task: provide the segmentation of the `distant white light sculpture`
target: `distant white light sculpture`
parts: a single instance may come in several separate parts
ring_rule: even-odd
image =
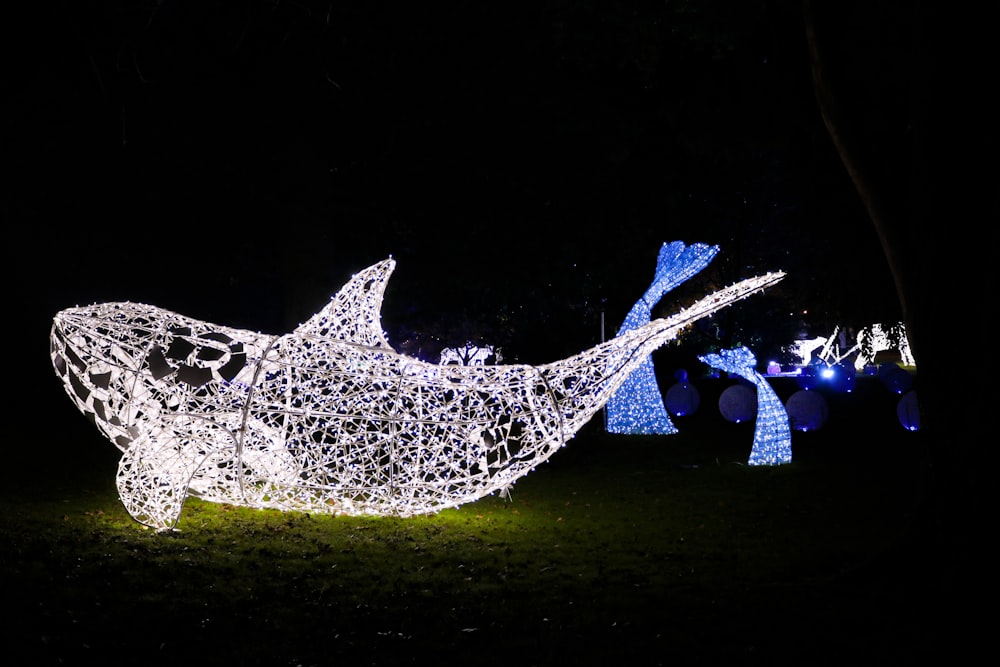
[[[791,438],[788,416],[780,399],[763,376],[755,370],[756,358],[747,347],[740,347],[698,357],[711,367],[736,374],[752,382],[757,388],[757,408],[754,441],[747,465],[775,465],[788,463],[792,461]]]
[[[440,366],[396,353],[387,342],[379,321],[384,288],[396,262],[390,258],[355,274],[325,308],[290,333],[278,336],[211,324],[148,305],[120,302],[65,309],[55,315],[50,337],[52,365],[74,404],[122,452],[116,480],[122,503],[136,521],[160,530],[174,527],[189,494],[209,501],[254,507],[333,514],[412,516],[454,507],[506,489],[564,445],[598,411],[646,356],[694,321],[783,279],[780,271],[748,279],[713,294],[673,316],[656,320],[569,358],[546,365]]]
[[[647,355],[636,370],[625,380],[621,387],[607,402],[607,431],[611,433],[638,434],[672,434],[678,431],[670,419],[659,388],[651,355]],[[639,328],[651,322],[651,310],[663,295],[699,272],[710,263],[719,250],[718,246],[712,246],[698,243],[687,246],[682,242],[677,241],[670,243],[664,243],[659,251],[654,281],[641,298],[633,306],[618,331],[617,335]]]
[[[827,337],[820,336],[810,339],[801,339],[794,341],[784,348],[791,354],[798,358],[798,365],[808,365],[812,358],[814,351],[818,350],[823,351],[829,339]],[[823,357],[817,356],[818,360]]]
[[[854,344],[849,346],[841,346],[838,337],[839,326],[834,328],[833,333],[828,337],[821,336],[810,339],[797,340],[785,347],[786,351],[798,357],[800,365],[807,365],[812,361],[821,361],[829,365],[839,364],[848,357],[855,353],[854,366],[857,371],[873,363],[877,353],[885,351],[898,352],[903,365],[915,366],[916,362],[912,355],[906,334],[904,324],[901,322],[888,328],[876,323],[859,331]]]
[[[496,363],[502,362],[502,356],[499,350],[491,345],[478,346],[468,341],[464,347],[444,348],[439,357],[439,364],[443,365],[452,364],[467,366],[474,365],[483,365],[492,357]]]
[[[857,350],[859,354],[855,362],[856,369],[861,370],[865,365],[874,364],[877,353],[884,351],[897,351],[903,364],[909,366],[915,366],[916,362],[911,352],[904,325],[901,321],[894,328],[899,329],[893,337],[887,329],[878,323],[861,329],[857,335],[857,345],[846,354]],[[898,336],[898,344],[892,341]],[[870,356],[866,353],[870,352]]]

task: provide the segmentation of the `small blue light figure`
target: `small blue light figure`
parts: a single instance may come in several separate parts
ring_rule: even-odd
[[[712,367],[736,374],[754,383],[757,389],[757,416],[752,450],[747,465],[777,465],[789,463],[792,459],[791,442],[791,432],[787,413],[780,399],[763,376],[755,370],[756,358],[746,346],[720,351],[720,354],[699,355],[700,360]]]
[[[677,432],[664,405],[656,378],[651,354],[629,377],[606,404],[606,430],[610,433],[633,434],[672,434]],[[631,309],[616,335],[629,331],[650,322],[652,309],[663,295],[704,269],[719,251],[719,247],[698,243],[688,246],[680,241],[663,244],[659,252],[654,280],[642,297]]]

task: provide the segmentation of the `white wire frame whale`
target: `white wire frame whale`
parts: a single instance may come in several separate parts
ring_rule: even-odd
[[[712,294],[671,317],[655,320],[568,358],[544,365],[438,365],[400,354],[391,348],[381,327],[381,306],[386,283],[396,264],[391,257],[356,273],[322,310],[288,334],[278,336],[204,322],[151,305],[117,302],[64,309],[54,316],[50,338],[52,364],[73,404],[122,452],[115,481],[123,506],[137,522],[160,531],[175,528],[187,497],[242,506],[327,514],[415,516],[452,508],[501,492],[552,456],[590,420],[648,355],[695,321],[777,283],[786,274],[773,272],[744,280]]]

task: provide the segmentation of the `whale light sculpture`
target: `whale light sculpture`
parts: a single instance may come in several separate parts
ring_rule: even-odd
[[[51,362],[72,401],[122,453],[115,480],[123,505],[136,521],[161,531],[175,527],[187,496],[237,505],[319,513],[408,516],[431,513],[504,491],[570,440],[654,349],[670,340],[692,322],[782,280],[783,271],[750,278],[712,294],[672,317],[655,320],[571,357],[545,365],[437,365],[399,354],[388,344],[379,320],[383,291],[396,262],[390,257],[354,275],[320,312],[288,334],[278,336],[212,324],[149,305],[121,302],[70,308],[55,314],[51,334]]]
[[[780,465],[792,462],[791,437],[789,421],[786,410],[780,399],[768,382],[755,368],[757,361],[753,353],[744,346],[699,356],[700,360],[712,367],[739,375],[756,385],[757,405],[755,430],[752,448],[747,465]]]
[[[666,410],[656,377],[652,355],[647,355],[636,370],[628,376],[622,385],[607,402],[607,431],[611,433],[634,434],[672,434],[678,432]],[[642,297],[634,304],[616,335],[642,326],[650,322],[652,309],[662,296],[699,272],[708,265],[718,252],[720,247],[697,243],[687,246],[682,242],[663,243],[658,254],[654,280]]]

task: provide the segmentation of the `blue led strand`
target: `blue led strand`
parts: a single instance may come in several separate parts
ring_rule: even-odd
[[[632,434],[672,434],[678,431],[672,422],[664,405],[657,381],[651,354],[643,360],[637,371],[631,374],[607,404],[607,431],[611,433]],[[704,269],[719,251],[719,247],[698,243],[687,246],[682,242],[663,243],[659,252],[654,280],[640,300],[636,302],[626,317],[616,336],[638,328],[650,322],[652,309],[663,295]]]
[[[788,463],[792,461],[791,442],[791,432],[787,413],[781,401],[764,377],[755,370],[756,358],[747,347],[738,347],[714,354],[700,355],[699,359],[710,366],[738,375],[754,383],[757,389],[758,406],[753,445],[748,461],[748,465],[778,465]]]

